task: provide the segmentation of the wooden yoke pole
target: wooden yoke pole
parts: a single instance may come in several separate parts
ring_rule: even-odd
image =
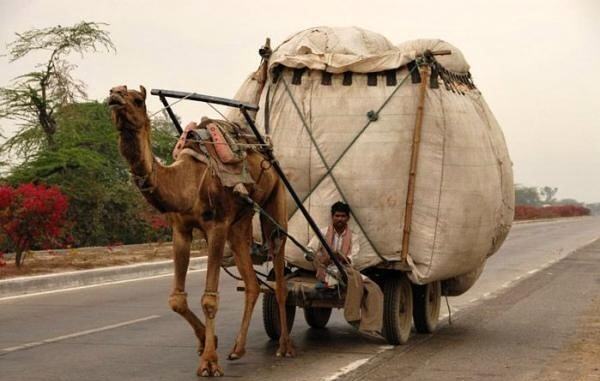
[[[416,174],[419,155],[419,151],[421,139],[421,133],[423,120],[425,95],[427,87],[427,82],[429,78],[429,73],[430,69],[428,65],[420,65],[419,69],[421,80],[420,89],[416,119],[413,135],[412,148],[407,196],[405,210],[401,258],[405,264],[407,261],[412,219],[414,200]]]

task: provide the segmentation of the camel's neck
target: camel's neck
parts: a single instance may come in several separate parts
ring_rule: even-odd
[[[151,149],[150,126],[146,126],[139,130],[134,130],[130,128],[125,128],[121,129],[119,147],[121,153],[128,163],[135,183],[149,203],[162,212],[177,212],[181,203],[176,198],[175,193],[163,188],[171,182],[166,177],[168,171],[155,159]]]
[[[120,140],[120,152],[129,164],[132,174],[137,177],[151,177],[153,167],[154,157],[152,153],[149,132],[149,128],[136,131],[127,128],[121,129]]]

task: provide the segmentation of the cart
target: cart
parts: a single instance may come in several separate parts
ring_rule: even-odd
[[[440,280],[424,285],[412,284],[406,274],[410,269],[405,260],[391,261],[361,271],[378,284],[384,293],[383,320],[383,337],[392,345],[405,344],[409,339],[413,322],[417,333],[431,333],[435,330],[439,319],[442,290]],[[288,329],[291,331],[297,308],[303,309],[305,320],[312,328],[319,329],[326,327],[334,308],[343,308],[345,300],[345,271],[326,242],[316,224],[298,197],[270,150],[264,152],[270,161],[300,210],[319,239],[322,245],[337,267],[342,278],[342,283],[334,288],[315,288],[317,282],[314,272],[291,266],[286,269],[288,295],[286,308]],[[251,128],[259,143],[266,144],[247,111],[258,111],[257,106],[230,99],[222,98],[187,92],[153,89],[150,93],[159,97],[179,134],[183,131],[167,100],[169,98],[192,100],[238,108]],[[259,278],[263,295],[262,304],[262,312],[265,331],[271,339],[276,340],[280,335],[280,328],[277,303],[274,291],[274,273],[264,274],[264,280]],[[263,250],[252,250],[254,263],[259,264],[267,259]],[[244,291],[244,284],[238,284],[237,290]],[[292,237],[288,235],[291,240],[298,244]],[[248,198],[249,203],[254,202]]]

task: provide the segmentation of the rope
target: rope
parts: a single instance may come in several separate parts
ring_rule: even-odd
[[[445,296],[446,303],[448,311],[448,319],[449,325],[452,325],[452,313],[448,298],[448,296]]]
[[[239,194],[239,196],[246,202],[252,205],[256,212],[266,217],[277,229],[277,230],[283,234],[288,238],[304,253],[306,257],[311,258],[314,262],[315,258],[314,253],[303,245],[294,237],[290,234],[273,218],[257,203],[255,202],[249,197],[245,195]],[[325,270],[328,274],[337,279],[340,284],[345,286],[343,279],[340,279],[340,275],[336,273],[325,268]]]
[[[197,139],[189,139],[189,138],[185,140],[188,142],[192,142],[208,144],[217,145],[230,145],[226,142],[217,142],[205,140]],[[256,147],[269,147],[272,145],[265,143],[266,144],[254,143],[241,143],[235,142],[234,144],[241,147],[247,147],[251,148]]]
[[[310,197],[315,189],[329,176],[332,180],[342,199],[347,203],[347,199],[345,196],[332,172],[333,169],[370,125],[373,121],[377,120],[379,114],[388,103],[398,90],[406,81],[418,65],[415,65],[400,82],[394,89],[390,95],[384,101],[377,111],[369,113],[369,118],[367,122],[331,166],[327,164],[326,160],[309,128],[307,123],[296,101],[293,96],[283,75],[279,76],[282,82],[290,99],[296,110],[308,135],[327,171],[305,197],[302,201],[303,202]],[[385,262],[389,262],[389,260],[380,254],[376,247],[366,232],[360,221],[351,209],[351,213],[356,223],[373,249],[376,255]]]
[[[192,96],[196,94],[197,93],[190,93],[184,97],[179,99],[172,103],[160,109],[149,115],[149,118],[151,118],[157,114],[164,111],[168,108],[171,108],[176,104],[182,101],[187,99]],[[231,121],[223,114],[213,105],[210,103],[206,102],[206,104],[210,107],[216,112],[224,119],[229,122]]]
[[[235,275],[228,270],[225,266],[221,266],[221,267],[228,275],[234,279],[239,281],[243,281],[243,279],[242,278]],[[265,286],[274,292],[275,291],[273,287],[272,287],[266,282],[259,278],[257,274],[256,278],[258,282],[259,283]],[[257,272],[259,274],[266,277],[264,274]]]
[[[197,93],[191,93],[180,99],[168,105],[149,115],[149,118],[151,118],[155,115],[161,112],[162,112],[168,108],[172,108],[172,106],[196,94]]]
[[[207,103],[213,110],[219,114],[222,118],[231,123],[229,119],[223,114],[214,106],[210,103]]]

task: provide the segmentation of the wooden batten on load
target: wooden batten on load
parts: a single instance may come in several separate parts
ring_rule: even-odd
[[[412,146],[408,187],[405,211],[404,216],[404,224],[401,257],[402,262],[407,262],[413,210],[417,167],[418,162],[424,111],[425,94],[427,89],[427,81],[429,77],[429,66],[423,65],[418,68],[421,80],[418,105],[416,114],[415,129],[414,127]],[[413,73],[418,71],[414,70]]]

